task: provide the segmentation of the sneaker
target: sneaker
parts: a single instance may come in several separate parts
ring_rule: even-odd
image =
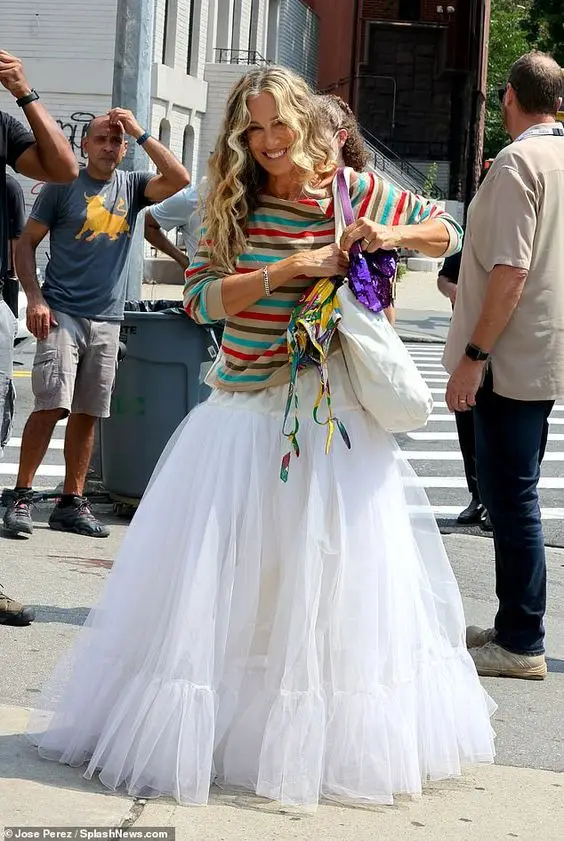
[[[31,513],[34,494],[30,491],[14,493],[11,501],[8,505],[3,518],[3,526],[6,531],[15,536],[22,534],[32,535],[33,531],[33,523]]]
[[[107,526],[98,521],[92,512],[88,498],[75,496],[74,504],[65,506],[57,505],[54,509],[49,519],[49,527],[55,530],[74,533],[85,536],[104,538],[109,536],[110,530]]]
[[[494,640],[495,636],[495,629],[492,628],[488,629],[483,629],[477,626],[468,626],[466,629],[466,644],[468,649],[481,648]]]
[[[469,652],[473,659],[479,676],[505,677],[532,680],[543,680],[547,674],[547,667],[544,654],[531,656],[513,653],[492,642],[478,648],[473,648]]]
[[[26,607],[5,594],[0,585],[0,624],[18,626],[25,626],[30,624],[35,618],[35,612],[32,608]]]

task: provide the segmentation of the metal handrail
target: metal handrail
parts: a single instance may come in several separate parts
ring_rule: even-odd
[[[268,65],[272,63],[263,57],[257,50],[236,50],[225,48],[215,48],[215,63],[242,65]]]
[[[414,181],[388,158],[384,155],[369,142],[365,140],[365,146],[372,156],[373,162],[373,166],[381,173],[389,178],[396,186],[411,190],[416,193],[421,193],[421,185],[418,181]]]
[[[400,175],[409,187],[416,192],[420,193],[427,183],[427,176],[410,163],[399,156],[378,138],[361,126],[362,133],[365,143],[377,160],[379,165],[384,172],[388,171]],[[430,197],[440,201],[446,199],[446,194],[437,185],[433,185],[429,191]]]

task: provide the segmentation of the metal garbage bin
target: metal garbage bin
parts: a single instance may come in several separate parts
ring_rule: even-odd
[[[196,324],[182,312],[125,312],[120,336],[125,356],[118,366],[110,416],[100,422],[100,454],[102,478],[105,487],[114,500],[132,504],[142,497],[154,468],[168,440],[180,422],[194,406],[206,399],[211,390],[202,381],[217,354],[218,345],[213,330]]]

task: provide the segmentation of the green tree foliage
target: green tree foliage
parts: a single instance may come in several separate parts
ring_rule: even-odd
[[[525,29],[529,45],[551,54],[561,66],[564,66],[564,5],[562,0],[532,0],[530,11],[525,25]]]
[[[522,0],[518,5],[512,0],[492,0],[489,46],[488,81],[488,90],[486,108],[486,121],[484,147],[485,158],[494,158],[508,141],[502,122],[498,93],[498,88],[506,83],[509,69],[515,60],[531,48],[531,43],[528,39],[529,14],[532,0]],[[563,0],[554,0],[555,5]],[[543,0],[550,3],[552,0]]]

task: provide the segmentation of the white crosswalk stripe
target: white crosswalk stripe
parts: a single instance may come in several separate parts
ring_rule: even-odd
[[[408,343],[406,347],[431,390],[434,400],[434,409],[425,428],[396,436],[402,454],[410,462],[418,477],[417,483],[425,489],[437,519],[453,520],[468,503],[469,498],[455,424],[454,416],[448,412],[445,401],[445,393],[448,376],[442,365],[443,346]],[[564,404],[556,404],[549,420],[550,429],[539,488],[542,515],[545,522],[545,531],[551,521],[562,521],[564,517],[564,428]]]
[[[67,421],[63,420],[57,424],[47,452],[37,472],[34,484],[34,490],[52,490],[61,483],[65,473],[64,462],[64,437],[66,429]],[[25,419],[16,415],[15,432],[4,449],[4,455],[0,460],[0,489],[4,487],[13,487],[15,478],[18,472],[18,464],[22,438],[21,439],[22,427]]]

